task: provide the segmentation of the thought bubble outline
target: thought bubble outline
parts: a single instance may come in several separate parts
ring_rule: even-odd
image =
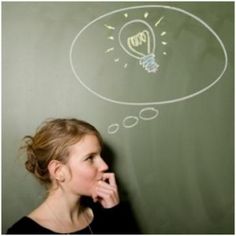
[[[119,128],[120,128],[119,124],[115,123],[113,124],[112,124],[108,127],[107,132],[110,134],[116,134],[114,133],[118,132]]]
[[[139,118],[146,121],[155,119],[159,114],[159,110],[158,110],[153,107],[148,107],[141,109],[139,113]],[[147,111],[152,111],[154,114],[151,116],[146,116],[142,114],[146,112]]]
[[[73,73],[79,82],[90,92],[96,96],[106,101],[117,104],[124,105],[140,106],[153,105],[160,105],[174,103],[186,100],[194,97],[206,91],[212,87],[221,79],[223,75],[226,70],[228,63],[228,58],[226,50],[224,45],[221,39],[220,38],[212,28],[206,23],[198,17],[189,12],[184,10],[180,8],[164,5],[142,5],[140,6],[136,6],[119,9],[109,12],[98,17],[92,21],[82,28],[73,40],[71,44],[69,53],[70,65],[72,69]],[[180,12],[191,17],[200,23],[208,29],[218,41],[223,51],[224,55],[225,63],[223,69],[217,78],[211,83],[209,85],[198,91],[189,95],[173,99],[161,101],[153,102],[130,102],[118,101],[104,96],[95,91],[86,85],[80,78],[75,69],[73,65],[73,61],[72,56],[73,52],[73,48],[76,42],[79,37],[89,26],[103,18],[116,13],[128,10],[136,9],[140,9],[143,8],[161,8],[173,10],[179,12]]]

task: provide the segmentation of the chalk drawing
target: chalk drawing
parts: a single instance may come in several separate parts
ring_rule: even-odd
[[[108,134],[114,134],[118,131],[120,126],[118,126],[120,125],[116,123],[114,124],[109,125],[108,129],[107,130]]]
[[[105,24],[104,26],[108,29],[113,30],[115,30],[115,27],[108,25]]]
[[[158,70],[159,64],[157,64],[155,60],[156,38],[155,34],[153,29],[148,22],[141,19],[137,19],[126,22],[119,30],[118,35],[119,44],[121,48],[130,56],[134,58],[139,60],[139,64],[149,73],[156,73]],[[128,28],[135,29],[136,26],[141,24],[143,29],[142,31],[138,31],[133,35],[126,37],[122,37],[123,32]],[[113,31],[117,28],[110,25],[104,24],[105,28]],[[165,17],[161,17],[154,25],[156,28]],[[114,50],[114,48],[109,48],[105,50],[105,54]],[[147,19],[149,15],[149,11],[144,13],[144,18]],[[115,40],[114,35],[107,38],[110,40]],[[163,41],[161,45],[167,45],[167,42]],[[123,15],[128,19],[128,14],[126,13]],[[159,35],[163,36],[167,33],[163,32]],[[127,68],[128,64],[126,63],[123,68]],[[162,55],[167,55],[167,52],[163,52]]]
[[[155,27],[157,27],[163,19],[165,17],[161,17],[155,24]]]
[[[89,23],[83,28],[79,32],[72,41],[69,53],[70,64],[73,72],[76,78],[81,84],[85,88],[90,92],[99,98],[109,102],[122,105],[139,106],[148,106],[169,104],[183,101],[194,97],[199,95],[208,90],[218,82],[222,77],[226,70],[228,63],[228,58],[226,50],[224,45],[221,39],[211,27],[206,23],[198,17],[191,13],[180,8],[170,6],[162,5],[143,5],[145,6],[139,5],[141,6],[136,6],[124,8],[109,12],[97,18]],[[75,68],[76,62],[73,61],[73,52],[75,45],[80,37],[82,33],[83,33],[92,25],[106,17],[115,14],[124,12],[128,20],[128,13],[125,13],[130,10],[139,9],[145,9],[148,8],[165,9],[181,13],[195,20],[208,30],[215,38],[219,44],[224,56],[223,65],[219,72],[216,76],[214,80],[210,82],[207,86],[204,87],[199,90],[192,92],[189,94],[178,97],[170,98],[162,100],[146,101],[135,101],[129,102],[131,101],[125,101],[125,97],[123,100],[118,100],[101,94],[88,86],[79,75],[79,70]],[[115,27],[106,24],[105,26],[108,30],[115,31]],[[156,23],[157,27],[163,20],[163,15]],[[124,70],[128,66],[127,62],[124,67]],[[167,53],[166,51],[161,54],[166,55]],[[164,40],[161,41],[165,42]]]
[[[150,13],[146,12],[145,11],[144,18],[147,18],[149,14]]]
[[[151,27],[146,21],[140,20],[136,19],[138,20],[133,20],[128,22],[123,25],[119,31],[118,36],[119,41],[120,45],[122,48],[126,53],[134,58],[138,59],[140,64],[144,67],[147,72],[153,72],[153,73],[157,72],[159,66],[155,61],[155,53],[154,55],[156,43],[155,42],[155,35],[152,28]],[[122,34],[124,30],[128,27],[135,28],[135,25],[140,23],[144,25],[143,26],[144,30],[143,31],[129,37],[125,40],[125,43],[122,39]],[[145,45],[144,51],[142,46],[144,43]]]
[[[141,109],[139,113],[139,118],[143,120],[152,120],[154,119],[159,115],[159,111],[156,109],[152,107],[147,107],[142,109]]]
[[[138,123],[139,121],[138,117],[134,116],[128,116],[124,118],[122,122],[123,126],[123,127],[127,128],[131,128],[135,127]]]
[[[109,48],[104,52],[107,53],[108,53],[114,50],[114,48]]]
[[[130,56],[134,58],[139,60],[139,64],[144,67],[145,70],[149,73],[156,73],[160,65],[156,63],[155,58],[156,41],[156,37],[153,29],[148,22],[140,19],[136,19],[125,23],[120,29],[118,35],[119,43],[122,49]],[[134,28],[142,23],[144,29],[140,32],[136,32],[134,35],[127,37],[122,37],[122,33],[128,28]],[[156,28],[165,17],[161,17],[154,25]],[[114,30],[116,28],[112,26],[105,25],[106,28]],[[147,19],[149,15],[149,11],[144,13],[144,18]],[[167,45],[167,42],[163,41],[161,45]],[[163,36],[167,33],[162,31],[161,36]],[[123,15],[128,19],[128,14],[126,13]],[[167,55],[167,51],[161,54],[163,55]],[[147,47],[143,47],[144,44]]]
[[[157,118],[159,114],[159,110],[153,107],[147,107],[140,110],[138,116],[128,116],[123,119],[122,123],[122,127],[127,128],[132,128],[136,126],[139,123],[140,119],[145,121],[149,121],[154,119]],[[107,130],[108,134],[114,134],[118,132],[120,128],[120,126],[118,123],[114,123],[110,125],[109,125]]]
[[[149,106],[169,104],[183,101],[199,95],[208,90],[212,87],[221,79],[227,68],[228,62],[228,56],[224,45],[222,41],[215,31],[205,22],[198,17],[189,12],[179,8],[163,5],[139,5],[141,6],[136,6],[124,8],[109,12],[95,19],[89,23],[76,35],[71,44],[69,55],[71,68],[77,80],[91,93],[99,98],[111,103],[122,105],[137,106]],[[184,95],[169,97],[159,100],[159,99],[137,101],[137,99],[133,99],[132,101],[126,101],[126,97],[121,97],[120,100],[102,94],[85,83],[83,79],[80,76],[79,68],[73,58],[74,47],[81,36],[89,27],[105,18],[114,14],[122,14],[126,21],[125,23],[118,26],[113,26],[108,22],[103,24],[105,29],[112,33],[105,39],[112,43],[117,42],[117,37],[120,48],[129,56],[139,61],[139,63],[145,70],[149,74],[157,73],[161,70],[160,57],[168,55],[168,50],[163,50],[165,47],[171,47],[165,37],[170,34],[165,30],[154,31],[155,27],[160,28],[163,22],[166,22],[166,16],[162,15],[158,15],[154,24],[149,22],[151,13],[146,9],[162,9],[180,13],[194,20],[207,30],[216,41],[220,49],[223,53],[222,67],[218,67],[219,69],[213,80],[203,86]],[[154,119],[159,115],[159,110],[153,107],[147,107],[140,110],[138,116],[126,116],[121,123],[124,128],[132,128],[136,126],[140,119],[146,121]],[[110,45],[105,51],[105,56],[112,56],[114,60],[109,60],[119,66],[122,62],[120,56],[115,55],[116,47],[109,44]],[[129,11],[138,10],[144,10],[143,19],[138,19],[138,18],[130,20],[130,16]],[[120,124],[114,123],[109,126],[107,132],[110,134],[116,134],[120,128]],[[129,69],[129,63],[125,62],[121,68],[127,70]],[[159,44],[163,47],[161,52],[159,48],[155,49],[157,45],[156,38],[158,38]],[[139,26],[137,32],[131,30]],[[133,34],[129,35],[124,31],[133,32]],[[158,80],[163,79],[158,77]],[[144,27],[140,27],[141,24]]]

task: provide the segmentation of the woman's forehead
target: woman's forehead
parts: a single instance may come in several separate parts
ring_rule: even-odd
[[[90,134],[86,134],[88,135],[85,135],[76,143],[70,147],[70,153],[72,154],[76,152],[81,152],[81,154],[87,152],[97,152],[101,150],[101,146],[99,140],[96,135]]]

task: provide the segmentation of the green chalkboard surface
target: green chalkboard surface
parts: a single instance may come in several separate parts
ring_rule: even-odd
[[[128,202],[142,233],[151,234],[185,234],[234,233],[234,66],[233,62],[234,42],[234,2],[153,2],[2,2],[2,93],[3,97],[2,136],[2,218],[3,232],[18,219],[29,212],[43,200],[44,191],[24,168],[24,158],[19,158],[18,149],[24,136],[33,133],[40,123],[49,118],[72,117],[86,120],[96,126],[104,137],[107,157],[117,175],[120,186],[121,200]]]

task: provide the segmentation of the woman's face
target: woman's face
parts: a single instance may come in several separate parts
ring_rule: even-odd
[[[67,166],[69,170],[70,174],[70,178],[67,178],[67,183],[70,191],[75,194],[80,195],[91,196],[94,192],[99,180],[101,180],[103,174],[108,168],[107,164],[103,160],[100,155],[101,155],[101,147],[97,137],[91,134],[92,135],[85,135],[79,142],[75,144],[70,147],[70,152],[68,161]]]

